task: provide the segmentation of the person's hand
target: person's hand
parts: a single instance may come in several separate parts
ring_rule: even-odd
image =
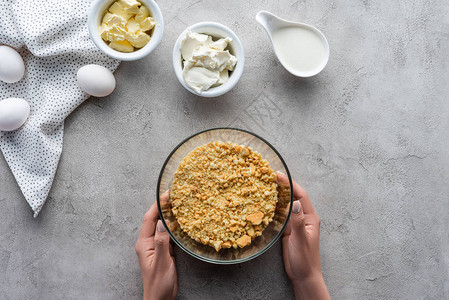
[[[173,248],[170,242],[170,237],[162,223],[158,218],[158,209],[156,204],[153,204],[149,210],[145,213],[139,237],[136,243],[135,248],[139,261],[144,290],[143,297],[144,300],[175,299],[177,294],[177,276],[173,253]],[[168,191],[160,197],[169,197]]]
[[[283,234],[282,243],[284,264],[286,272],[294,288],[297,299],[330,299],[321,271],[321,267],[319,246],[320,220],[305,190],[293,181],[293,187],[294,199],[291,216],[288,224]],[[277,177],[279,184],[288,184],[288,179],[286,175],[278,172]]]

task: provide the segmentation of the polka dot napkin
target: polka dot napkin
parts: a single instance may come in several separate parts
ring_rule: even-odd
[[[18,97],[27,100],[31,107],[31,115],[24,127],[12,132],[0,132],[0,148],[36,218],[45,202],[52,184],[62,150],[64,119],[81,103],[89,97],[78,88],[76,81],[76,71],[85,64],[98,64],[114,71],[120,62],[110,58],[100,52],[90,40],[87,27],[87,13],[90,6],[90,0],[52,0],[40,1],[18,0],[0,0],[0,44],[10,46],[18,50],[25,62],[25,77],[20,81],[11,85],[0,81],[0,99]]]

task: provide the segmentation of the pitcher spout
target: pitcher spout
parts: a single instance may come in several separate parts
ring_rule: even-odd
[[[280,20],[278,17],[271,13],[267,11],[261,11],[257,13],[256,17],[255,17],[257,22],[258,22],[264,27],[268,34],[271,34],[275,28],[278,24]]]

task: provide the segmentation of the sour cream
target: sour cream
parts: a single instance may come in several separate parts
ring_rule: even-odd
[[[181,48],[181,53],[183,61],[183,78],[188,86],[198,93],[209,89],[209,88],[221,85],[228,81],[229,77],[229,72],[233,71],[238,59],[230,53],[229,50],[225,50],[232,39],[228,37],[213,41],[211,36],[205,34],[201,34],[189,31],[182,43]]]

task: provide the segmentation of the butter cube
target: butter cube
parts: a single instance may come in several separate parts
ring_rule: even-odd
[[[113,3],[109,9],[110,12],[123,18],[126,20],[130,18],[131,16],[131,14],[126,11],[125,10],[124,6],[120,3],[122,2],[115,2],[114,5]]]
[[[135,17],[136,21],[141,22],[146,18],[150,16],[150,12],[149,12],[148,8],[142,5],[139,9],[139,10]]]
[[[130,20],[129,18],[127,25],[126,23],[126,28],[129,34],[130,33],[135,33],[141,29],[141,27],[139,23],[133,18],[131,18]]]
[[[114,41],[109,44],[110,47],[118,51],[129,53],[134,51],[134,47],[126,40],[122,40],[124,41]]]
[[[110,27],[105,29],[101,35],[103,39],[107,40],[108,41],[122,41],[125,39],[126,31],[122,28],[116,25],[114,25]]]
[[[125,19],[122,17],[121,16],[110,13],[106,13],[104,17],[103,18],[103,23],[109,26],[116,24],[124,26],[126,23],[126,19]]]
[[[155,24],[155,22],[153,18],[152,17],[148,17],[146,18],[140,22],[140,26],[142,31],[148,31],[154,28]]]
[[[102,38],[106,40],[105,37],[105,31],[106,33],[109,28],[106,24],[102,24],[99,28],[99,32]]]
[[[141,48],[146,45],[149,41],[150,40],[150,36],[144,32],[138,31],[138,32],[134,34],[130,33],[127,34],[127,39],[133,46],[137,48]]]
[[[119,1],[124,8],[126,12],[133,14],[137,14],[139,10],[139,5],[140,7],[141,3],[135,0],[121,0]]]
[[[126,9],[127,12],[134,16],[135,15],[138,13],[139,9],[138,7],[133,7]]]
[[[141,48],[147,44],[151,37],[145,31],[151,30],[155,25],[154,19],[150,17],[150,13],[147,7],[146,7],[136,0],[120,0],[115,2],[109,7],[108,11],[104,16],[101,24],[99,28],[100,35],[104,41],[109,42],[109,46],[114,49],[123,52],[131,52],[135,50],[134,47]]]

